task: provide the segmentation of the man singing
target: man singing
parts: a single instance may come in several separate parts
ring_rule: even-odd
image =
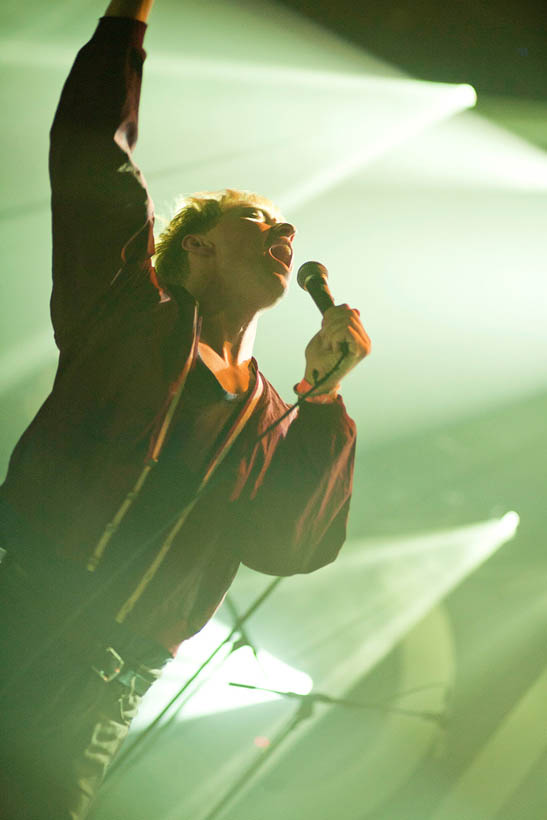
[[[1,704],[0,815],[6,820],[84,818],[108,765],[122,743],[141,698],[182,642],[200,630],[218,608],[241,563],[257,571],[280,576],[310,572],[334,560],[344,540],[352,481],[355,429],[338,394],[338,383],[371,349],[357,311],[343,305],[327,309],[321,329],[307,345],[305,376],[295,389],[301,395],[318,386],[299,408],[275,423],[289,408],[258,369],[251,351],[259,313],[275,304],[288,288],[295,230],[266,198],[232,190],[190,196],[154,246],[152,205],[143,178],[131,159],[136,140],[145,25],[153,0],[112,0],[91,41],[80,51],[64,87],[51,132],[50,166],[53,220],[53,270],[52,317],[60,358],[53,390],[15,448],[0,496],[4,560],[0,568],[3,625],[0,638]]]

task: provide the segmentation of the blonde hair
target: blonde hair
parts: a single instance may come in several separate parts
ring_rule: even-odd
[[[199,192],[182,198],[178,203],[177,211],[157,240],[155,254],[155,266],[158,282],[164,285],[171,283],[182,284],[188,272],[188,262],[187,253],[182,246],[182,240],[187,234],[204,233],[213,228],[224,212],[235,205],[248,203],[263,208],[278,219],[283,220],[282,215],[278,208],[266,198],[245,190],[226,189],[219,191]]]

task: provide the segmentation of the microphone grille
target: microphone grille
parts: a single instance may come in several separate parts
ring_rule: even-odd
[[[319,278],[326,282],[328,275],[328,271],[324,264],[317,261],[308,261],[299,268],[297,275],[297,283],[302,289],[307,291],[307,283],[312,278]]]

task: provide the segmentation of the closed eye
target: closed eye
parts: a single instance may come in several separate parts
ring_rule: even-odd
[[[254,207],[247,207],[242,210],[243,215],[247,218],[270,224],[275,224],[276,220],[268,213],[264,210],[260,208]]]

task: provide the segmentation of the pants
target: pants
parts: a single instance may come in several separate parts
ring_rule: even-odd
[[[0,685],[4,690],[0,696],[0,817],[4,820],[81,820],[85,817],[110,763],[124,741],[143,694],[158,676],[168,655],[162,648],[140,639],[114,649],[124,660],[123,674],[107,682],[99,674],[112,655],[105,644],[90,638],[89,629],[83,631],[81,640],[75,639],[75,632],[49,643],[50,635],[59,635],[66,613],[56,607],[54,599],[44,604],[43,585],[13,560],[0,565],[0,604],[2,608],[0,635]]]

